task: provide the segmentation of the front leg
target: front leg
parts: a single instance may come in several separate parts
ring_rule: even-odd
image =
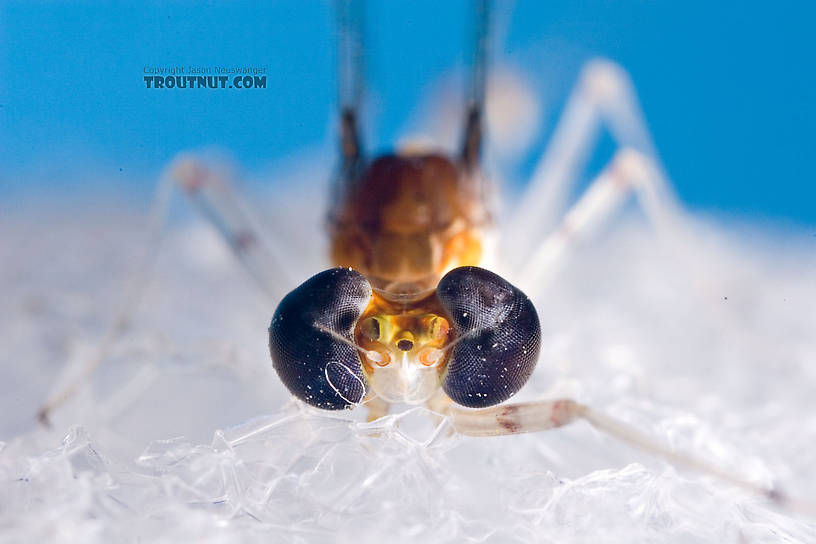
[[[345,184],[353,183],[359,175],[363,165],[364,155],[359,126],[359,119],[364,93],[364,82],[365,22],[364,18],[365,6],[364,2],[352,0],[338,0],[337,5],[337,67],[340,116],[341,182]]]
[[[483,127],[484,121],[486,87],[487,57],[490,16],[490,8],[488,0],[475,0],[473,4],[474,30],[472,49],[472,63],[470,79],[468,86],[466,100],[467,107],[464,131],[460,152],[461,160],[467,172],[471,173],[478,171],[483,141],[484,131]]]
[[[685,453],[675,451],[625,423],[570,399],[551,400],[495,406],[474,411],[452,405],[447,412],[456,431],[465,436],[484,437],[526,433],[554,429],[582,419],[597,429],[628,444],[665,460],[678,467],[689,469],[711,476],[735,486],[764,497],[782,508],[811,515],[816,514],[816,504],[812,501],[790,497],[776,489],[751,482],[740,476]]]
[[[449,410],[455,430],[463,435],[484,437],[533,432],[552,429],[568,424],[581,416],[583,406],[569,399],[562,400],[533,402],[503,405],[477,410],[466,410],[452,406]]]

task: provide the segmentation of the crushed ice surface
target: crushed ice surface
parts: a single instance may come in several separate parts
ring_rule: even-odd
[[[421,408],[402,408],[383,419],[366,424],[363,410],[326,414],[293,401],[274,376],[266,350],[266,326],[272,310],[209,229],[197,220],[172,225],[141,303],[93,384],[54,417],[54,430],[37,429],[32,420],[39,403],[59,380],[63,364],[93,355],[133,265],[133,250],[140,244],[142,217],[119,213],[53,207],[2,216],[0,288],[5,309],[0,318],[0,410],[0,540],[39,542],[380,542],[384,537],[399,542],[809,542],[816,533],[814,520],[781,512],[763,500],[706,477],[675,468],[602,435],[581,423],[557,431],[500,438],[456,437],[448,421]],[[625,221],[573,254],[551,288],[537,300],[545,338],[540,366],[514,401],[572,396],[626,421],[679,450],[691,452],[752,479],[806,498],[816,498],[813,446],[816,441],[816,281],[816,239],[803,233],[731,226],[699,219],[692,221],[694,247],[661,248],[636,222]],[[303,262],[304,279],[322,265]]]

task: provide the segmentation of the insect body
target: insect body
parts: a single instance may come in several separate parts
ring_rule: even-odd
[[[485,238],[493,223],[485,199],[489,192],[479,166],[484,105],[485,37],[487,30],[487,7],[482,3],[475,45],[473,73],[460,155],[454,158],[435,153],[385,155],[369,162],[363,153],[357,123],[359,106],[345,89],[360,87],[359,55],[352,46],[361,40],[340,40],[341,66],[358,67],[341,74],[341,174],[335,205],[329,215],[332,262],[339,267],[311,278],[287,296],[276,311],[270,327],[270,352],[279,375],[293,394],[316,407],[334,409],[350,408],[368,398],[391,403],[419,404],[430,401],[441,390],[456,403],[470,407],[485,407],[504,402],[521,388],[536,366],[540,344],[540,327],[534,306],[522,292],[494,273],[478,268],[485,250]],[[350,19],[342,30],[347,35],[360,35],[359,19]]]
[[[333,262],[340,267],[317,275],[288,295],[278,308],[270,326],[270,351],[280,377],[296,396],[317,407],[335,409],[354,407],[370,394],[388,403],[422,403],[430,400],[441,387],[449,397],[464,406],[485,407],[505,401],[523,386],[536,364],[541,336],[537,315],[529,298],[497,275],[474,266],[481,262],[483,233],[490,225],[476,171],[439,155],[404,156],[390,155],[377,159],[363,169],[360,178],[347,184],[347,192],[331,215]]]

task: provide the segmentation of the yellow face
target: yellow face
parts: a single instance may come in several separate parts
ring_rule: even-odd
[[[391,308],[374,305],[359,321],[355,333],[357,343],[367,351],[363,357],[364,369],[374,392],[385,401],[395,403],[419,404],[428,401],[441,386],[440,376],[448,353],[442,348],[451,341],[452,331],[446,318],[424,307],[403,310],[398,312]]]

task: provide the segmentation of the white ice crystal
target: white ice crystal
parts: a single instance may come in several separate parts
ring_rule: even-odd
[[[273,374],[266,350],[266,328],[273,310],[206,225],[196,220],[172,224],[141,302],[93,383],[55,416],[53,430],[36,428],[35,409],[55,385],[65,364],[92,357],[111,318],[142,239],[142,218],[112,201],[92,200],[82,205],[32,205],[0,218],[0,278],[0,411],[0,541],[18,542],[814,542],[815,519],[789,513],[727,484],[676,468],[603,435],[582,422],[556,431],[497,438],[457,437],[448,421],[422,408],[399,407],[384,419],[366,424],[363,411],[322,413],[292,400]],[[550,288],[536,301],[545,335],[538,371],[514,401],[568,396],[617,416],[678,450],[693,453],[757,482],[776,485],[796,496],[816,498],[813,446],[816,441],[816,242],[812,233],[699,219],[689,220],[689,247],[665,247],[635,219],[626,220],[572,254]],[[305,278],[320,269],[318,233],[310,232],[309,256],[294,255]],[[288,210],[295,225],[319,224],[320,206],[305,203]]]

